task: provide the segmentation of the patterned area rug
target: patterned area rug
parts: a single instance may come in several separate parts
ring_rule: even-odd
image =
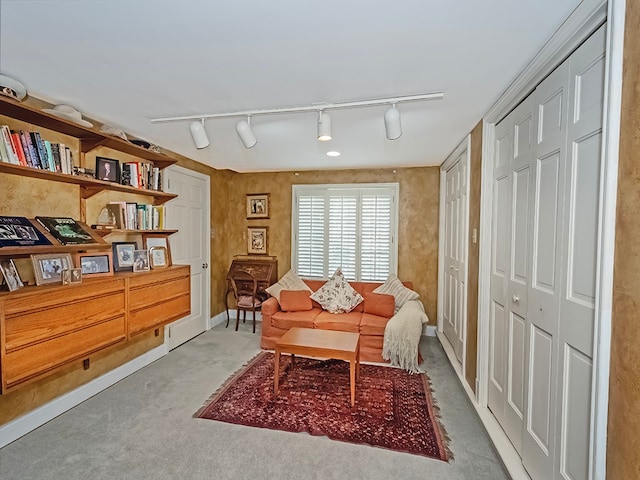
[[[281,376],[279,394],[274,396],[273,389],[274,353],[261,352],[240,371],[230,378],[193,417],[256,427],[307,433],[350,443],[363,444],[449,461],[452,457],[447,446],[448,440],[437,418],[428,380],[425,374],[410,374],[402,369],[361,364],[360,377],[356,385],[356,404],[352,408],[350,402],[349,363],[336,360],[319,360],[297,357],[292,370],[288,354],[281,357]]]

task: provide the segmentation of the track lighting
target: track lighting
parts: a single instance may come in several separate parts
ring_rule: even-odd
[[[393,103],[391,108],[386,111],[384,115],[384,119],[386,134],[387,139],[391,140],[395,140],[399,138],[402,134],[401,122],[400,113],[396,107],[396,103]]]
[[[240,120],[236,125],[236,129],[237,133],[245,147],[245,148],[249,149],[256,145],[257,140],[252,130],[250,123],[250,116],[247,116],[247,120]]]
[[[200,119],[200,121],[193,121],[190,125],[190,131],[195,145],[197,149],[202,149],[208,147],[210,144],[206,131],[204,127],[204,119]]]
[[[332,139],[331,132],[331,118],[328,114],[321,110],[320,109],[318,117],[318,128],[317,139],[320,141],[328,141]]]

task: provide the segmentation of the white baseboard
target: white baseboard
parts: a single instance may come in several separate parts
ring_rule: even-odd
[[[0,448],[5,446],[67,411],[137,371],[162,357],[167,353],[164,345],[160,345],[136,358],[73,390],[0,427]]]
[[[214,327],[223,323],[226,323],[226,312],[224,311],[210,318],[209,321],[208,329],[214,328]]]
[[[422,334],[423,336],[427,336],[436,337],[437,327],[432,325],[423,325],[423,329]]]

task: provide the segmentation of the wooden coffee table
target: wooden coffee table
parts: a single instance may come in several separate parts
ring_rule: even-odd
[[[280,354],[285,353],[291,354],[293,368],[296,354],[315,357],[344,360],[350,363],[351,406],[355,405],[355,383],[359,375],[359,368],[360,362],[359,357],[360,337],[359,333],[293,327],[276,342],[275,349],[274,382],[274,393],[277,394],[279,389],[279,374]]]

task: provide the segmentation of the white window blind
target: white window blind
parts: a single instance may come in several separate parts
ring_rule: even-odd
[[[397,246],[395,240],[397,233],[397,206],[398,184],[353,184],[349,185],[301,185],[293,187],[292,238],[292,264],[302,278],[328,278],[340,266],[346,278],[361,281],[384,281],[390,273],[397,273]]]

